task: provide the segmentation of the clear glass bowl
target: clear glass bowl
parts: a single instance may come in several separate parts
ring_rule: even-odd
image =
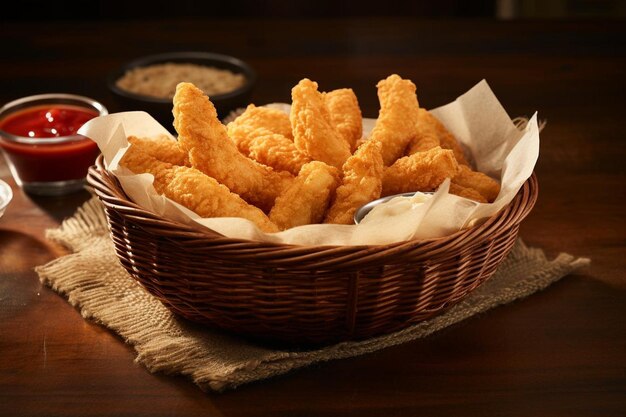
[[[16,182],[27,192],[40,195],[60,195],[83,189],[88,168],[93,164],[99,152],[95,143],[86,137],[76,134],[54,137],[30,137],[9,132],[5,123],[23,113],[40,108],[78,108],[93,113],[94,117],[108,114],[107,110],[102,104],[88,97],[60,93],[58,94],[45,94],[26,97],[10,102],[0,108],[0,147]]]
[[[0,180],[0,218],[3,215],[9,203],[12,199],[13,195],[11,187],[4,181]]]

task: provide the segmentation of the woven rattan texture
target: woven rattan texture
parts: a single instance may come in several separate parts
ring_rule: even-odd
[[[399,330],[437,314],[458,301],[492,275],[499,264],[511,249],[517,237],[519,225],[535,203],[538,191],[537,181],[534,175],[526,182],[514,200],[505,208],[481,225],[442,238],[372,246],[297,246],[227,238],[209,230],[205,231],[164,219],[139,207],[126,196],[115,177],[105,170],[101,156],[96,165],[89,170],[88,181],[104,205],[117,255],[124,268],[152,294],[174,312],[190,320],[250,337],[296,344],[324,344],[348,340],[359,340]]]

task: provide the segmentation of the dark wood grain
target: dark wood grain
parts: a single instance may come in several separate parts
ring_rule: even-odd
[[[4,163],[0,163],[0,177],[12,184],[16,197],[0,221],[0,415],[15,416],[180,416],[197,415],[236,416],[373,416],[438,415],[577,416],[626,414],[626,304],[624,194],[626,149],[624,140],[626,33],[621,22],[520,22],[359,19],[316,21],[254,20],[55,23],[4,23],[0,29],[2,60],[0,67],[0,103],[33,93],[60,91],[87,95],[102,100],[113,112],[118,109],[105,88],[105,76],[124,61],[144,54],[176,50],[203,50],[233,54],[250,62],[260,74],[254,102],[288,101],[290,89],[301,77],[316,79],[324,89],[354,87],[366,116],[375,116],[378,106],[374,84],[393,71],[416,81],[421,105],[432,108],[448,102],[485,77],[511,115],[530,115],[536,111],[549,122],[541,137],[541,154],[537,169],[540,185],[540,200],[522,226],[521,235],[530,245],[543,247],[551,256],[563,251],[592,258],[592,265],[538,294],[447,329],[431,337],[358,358],[327,363],[219,395],[203,393],[184,378],[150,374],[134,362],[134,351],[111,332],[83,318],[65,299],[39,283],[33,268],[67,252],[45,239],[45,229],[55,226],[89,196],[85,191],[67,198],[32,199],[16,188]]]

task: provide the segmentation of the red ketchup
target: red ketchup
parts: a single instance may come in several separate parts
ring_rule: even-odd
[[[85,178],[88,167],[93,164],[99,152],[96,144],[92,141],[76,134],[77,130],[89,120],[99,115],[97,111],[82,107],[63,104],[56,104],[31,107],[9,114],[0,121],[0,130],[10,134],[24,138],[40,139],[37,144],[25,143],[5,137],[0,137],[0,144],[14,168],[23,183],[62,181]],[[58,138],[72,136],[76,139],[61,140],[61,143],[55,143]]]

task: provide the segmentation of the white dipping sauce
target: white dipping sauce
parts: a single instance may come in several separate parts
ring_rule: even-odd
[[[433,194],[427,194],[418,192],[413,196],[398,196],[376,206],[366,215],[360,223],[367,223],[369,219],[384,217],[394,217],[412,210],[432,198]]]

